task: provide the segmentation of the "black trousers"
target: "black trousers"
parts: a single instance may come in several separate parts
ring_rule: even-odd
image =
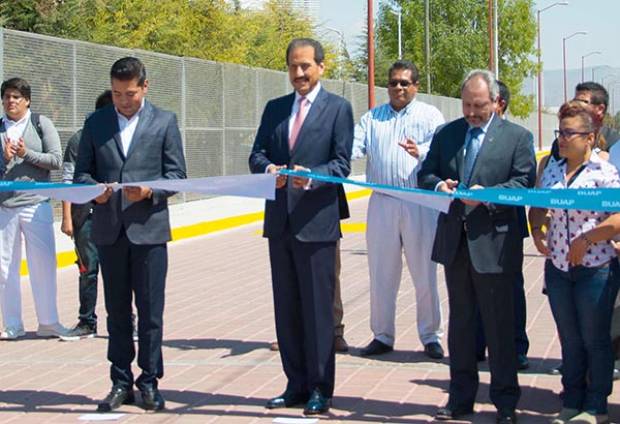
[[[476,355],[476,333],[477,311],[480,311],[489,353],[489,363],[491,375],[490,398],[499,411],[514,411],[520,396],[520,389],[518,384],[514,329],[514,308],[513,304],[514,288],[514,273],[498,274],[480,274],[476,272],[471,263],[466,240],[463,236],[454,263],[445,267],[445,272],[448,290],[450,312],[448,341],[450,358],[450,397],[449,404],[454,408],[467,408],[474,405],[479,382]]]
[[[524,287],[524,277],[522,268],[524,259],[522,254],[520,260],[521,265],[519,269],[516,273],[513,280],[514,323],[515,339],[515,346],[517,355],[527,356],[529,348],[529,341],[526,330],[527,316],[526,297]],[[486,348],[486,339],[483,328],[482,321],[480,314],[478,312],[477,327],[477,355],[484,356]]]
[[[282,363],[288,382],[287,389],[299,393],[308,393],[318,388],[324,396],[332,398],[334,388],[335,368],[333,298],[334,292],[336,242],[299,242],[294,236],[287,232],[282,238],[269,238],[269,247],[272,276],[276,329]]]
[[[97,248],[93,242],[91,236],[92,220],[89,216],[80,226],[74,227],[74,241],[77,258],[77,264],[79,271],[79,321],[80,325],[86,325],[95,329],[97,328],[97,316],[95,312],[97,300],[99,263]]]
[[[131,365],[135,357],[135,348],[132,336],[132,298],[134,294],[138,317],[138,366],[142,369],[142,373],[136,381],[136,386],[141,390],[150,387],[157,387],[157,380],[163,376],[162,340],[165,282],[167,270],[167,244],[147,245],[137,245],[130,242],[123,230],[117,241],[112,245],[98,247],[103,280],[109,338],[108,347],[108,359],[111,363],[111,379],[113,384],[131,388],[134,383]]]

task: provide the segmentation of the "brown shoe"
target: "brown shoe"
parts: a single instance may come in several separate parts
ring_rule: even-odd
[[[279,345],[277,341],[273,341],[275,342],[271,342],[270,346],[270,350],[273,351],[279,351]]]
[[[341,353],[348,352],[349,348],[349,347],[346,341],[342,335],[335,335],[334,338],[335,351]]]

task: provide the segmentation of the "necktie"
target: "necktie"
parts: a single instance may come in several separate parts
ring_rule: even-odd
[[[482,140],[481,141],[481,136],[483,133],[482,129],[478,127],[473,127],[468,131],[469,135],[468,141],[466,145],[466,150],[464,162],[464,183],[469,187],[469,183],[476,159],[480,149]]]
[[[300,131],[306,116],[307,112],[308,100],[304,97],[300,97],[298,101],[299,105],[297,113],[294,119],[293,126],[289,138],[289,149],[293,150],[295,144]]]

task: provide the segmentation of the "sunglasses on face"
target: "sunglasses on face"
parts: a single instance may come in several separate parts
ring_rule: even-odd
[[[414,84],[413,82],[406,80],[391,80],[388,82],[388,86],[391,87],[397,87],[399,84],[402,88],[406,88]]]

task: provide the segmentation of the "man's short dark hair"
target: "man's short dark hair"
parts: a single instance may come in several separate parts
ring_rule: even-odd
[[[95,109],[97,110],[107,106],[113,103],[112,94],[111,90],[106,90],[103,92],[97,97],[95,105]]]
[[[17,90],[23,97],[29,101],[31,100],[31,88],[28,82],[22,78],[14,77],[16,78],[11,78],[4,81],[0,87],[0,97],[4,97],[5,91],[9,89]]]
[[[419,72],[417,68],[413,62],[406,60],[398,60],[392,64],[388,71],[388,79],[390,79],[394,70],[410,70],[411,74],[412,82],[416,84],[419,80]]]
[[[497,83],[499,87],[499,98],[500,100],[504,100],[505,104],[504,109],[503,107],[502,113],[505,113],[508,108],[510,101],[510,96],[511,98],[510,92],[506,84],[499,80],[497,80]]]
[[[125,57],[116,61],[112,66],[110,73],[111,79],[116,79],[122,81],[130,81],[136,79],[138,80],[138,85],[143,86],[146,80],[146,71],[145,67],[141,61],[134,57]]]
[[[289,57],[291,52],[296,49],[302,47],[313,47],[314,51],[314,61],[318,64],[324,63],[324,51],[322,46],[320,42],[316,40],[309,38],[297,38],[290,41],[286,51],[286,60],[287,66],[289,63]]]
[[[591,99],[590,103],[597,105],[603,104],[605,108],[603,109],[606,113],[609,102],[609,95],[605,87],[598,83],[591,81],[587,81],[589,82],[584,82],[577,85],[575,91],[578,92],[588,91],[591,95]]]

